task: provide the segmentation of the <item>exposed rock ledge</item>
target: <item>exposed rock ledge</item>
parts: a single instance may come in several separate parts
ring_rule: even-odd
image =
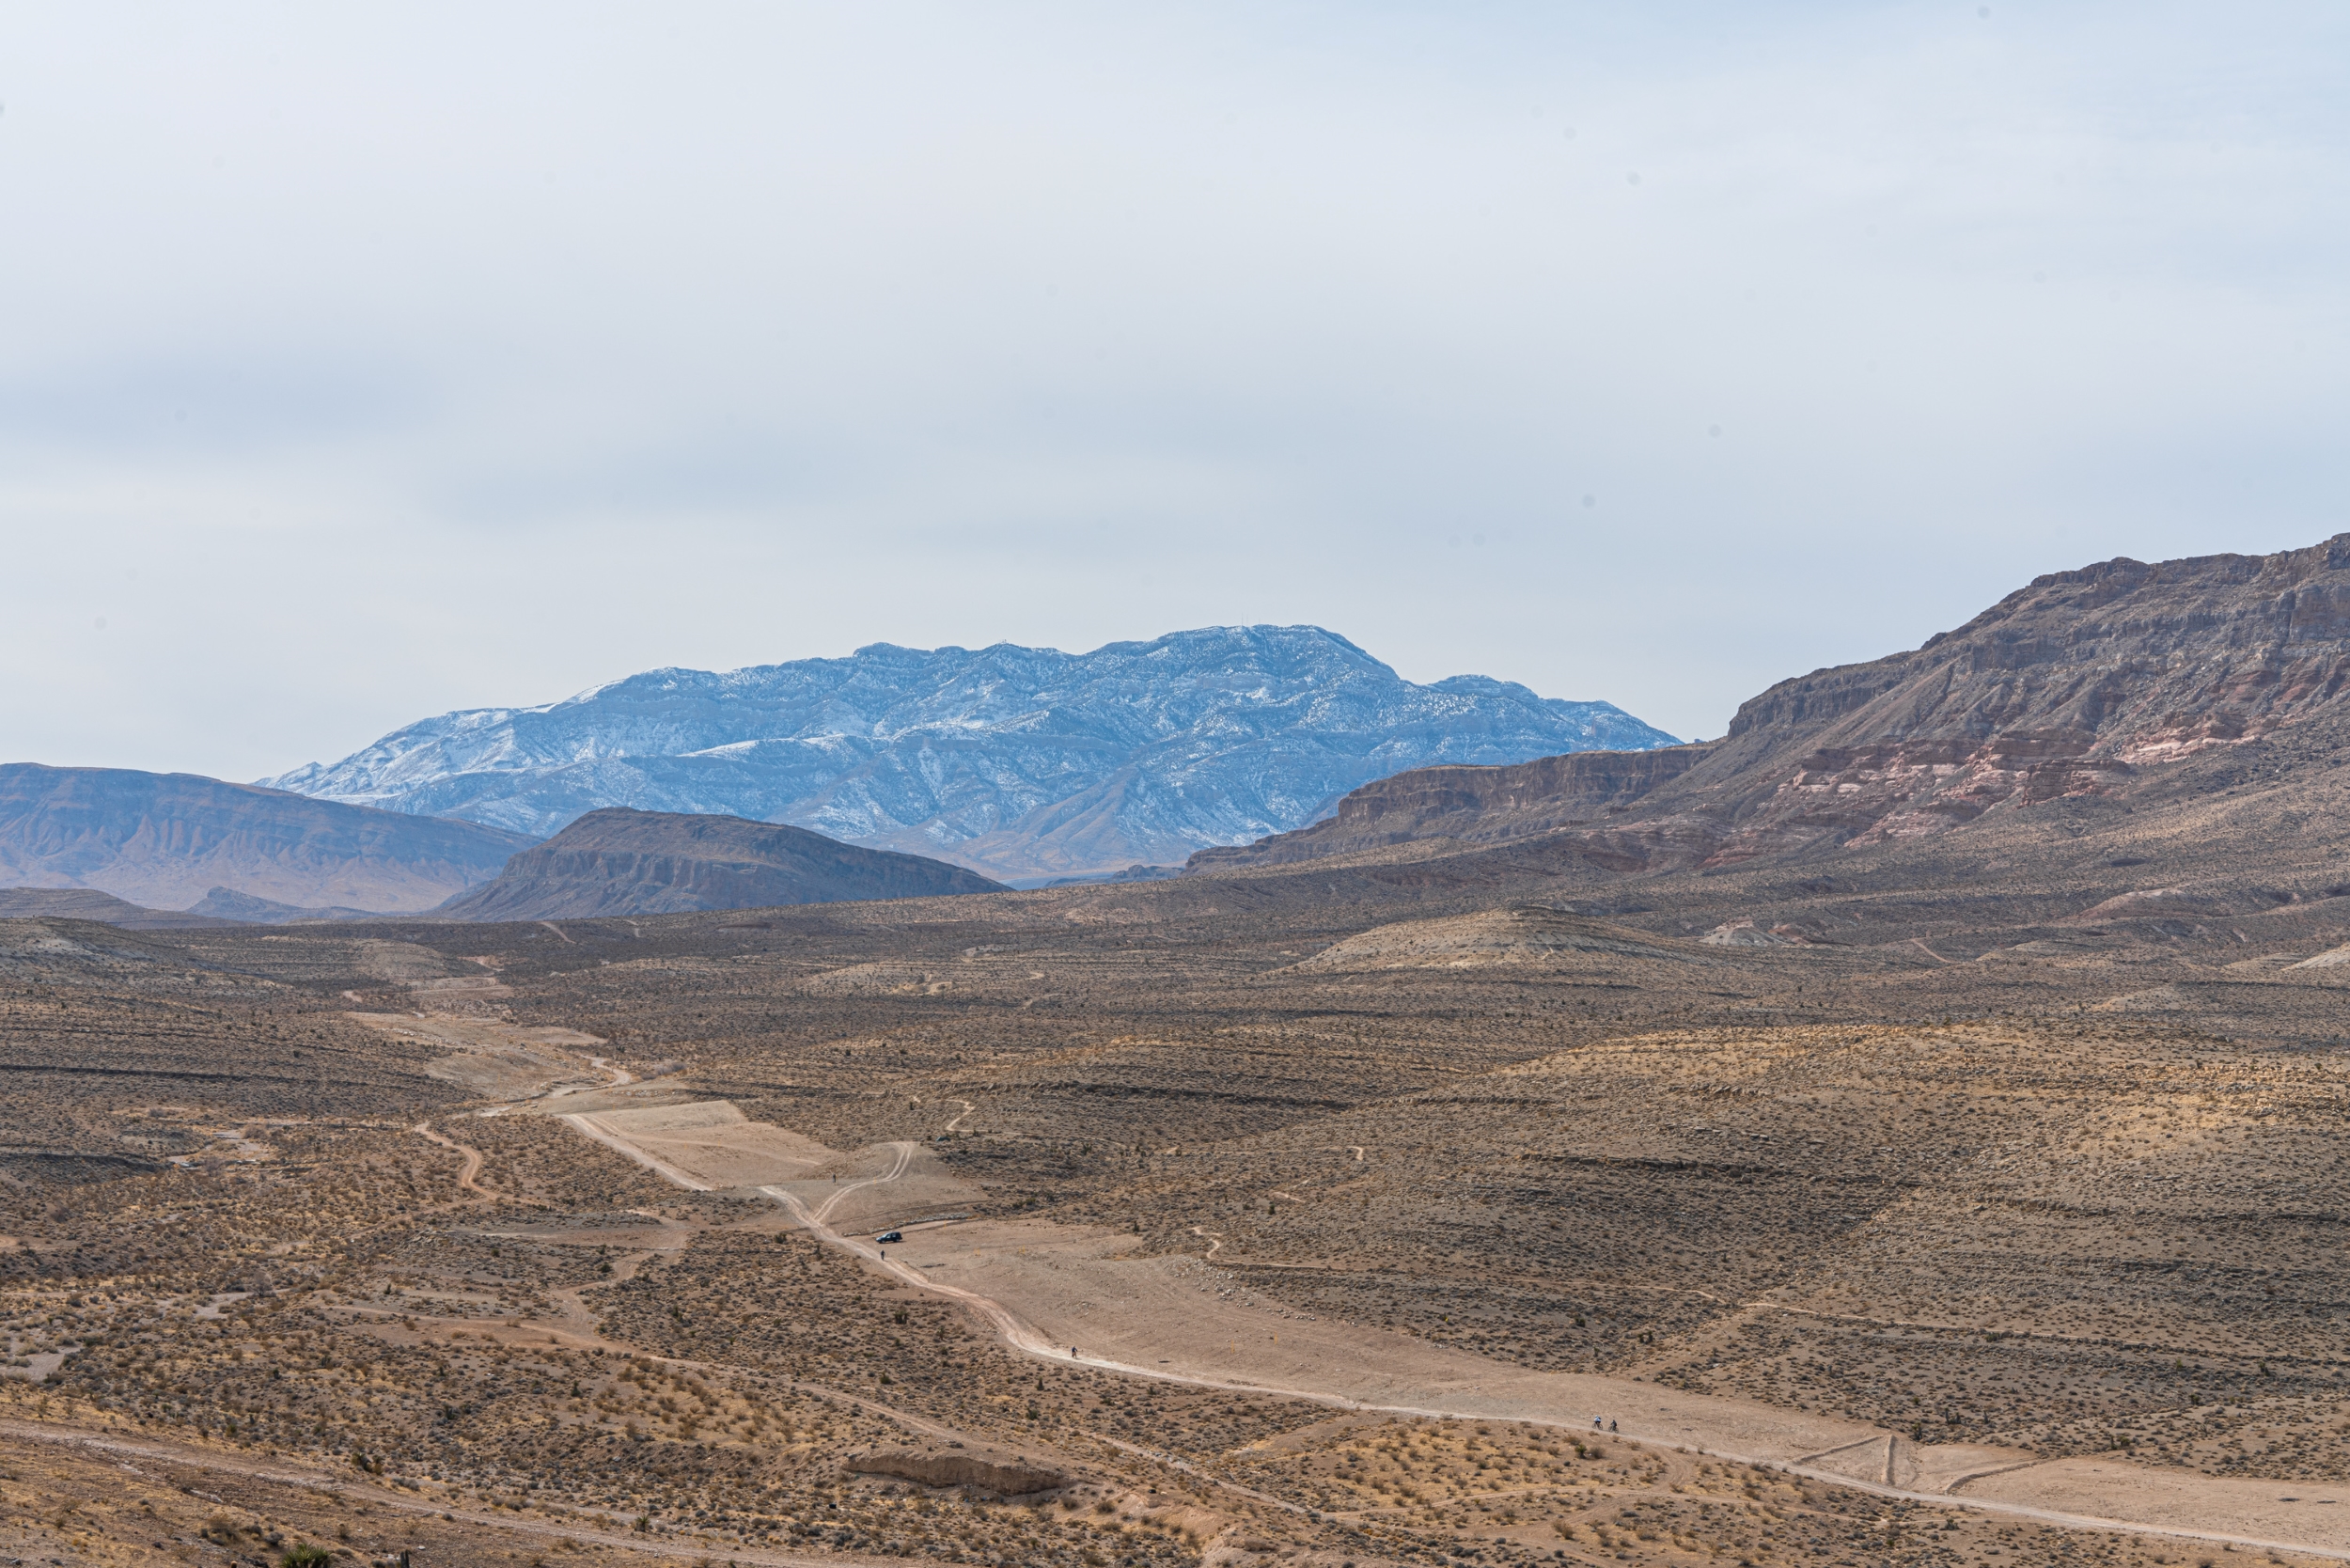
[[[888,1475],[932,1487],[967,1485],[1008,1495],[1021,1495],[1058,1489],[1070,1485],[1073,1478],[1058,1469],[1019,1455],[1006,1456],[979,1450],[932,1447],[879,1450],[849,1458],[843,1468],[852,1473]]]

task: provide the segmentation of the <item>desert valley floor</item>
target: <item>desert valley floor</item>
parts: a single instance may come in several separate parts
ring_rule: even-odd
[[[58,918],[0,925],[8,1155],[0,1195],[0,1553],[26,1563],[267,1562],[306,1541],[350,1561],[1189,1563],[2170,1563],[2350,1559],[2350,1270],[2341,1249],[2350,1076],[2338,1054],[2350,906],[2315,880],[2220,914],[2092,886],[1937,900],[1928,924],[1893,851],[1841,882],[1784,872],[1625,883],[1514,851],[924,901],[504,926],[391,922],[135,932]]]

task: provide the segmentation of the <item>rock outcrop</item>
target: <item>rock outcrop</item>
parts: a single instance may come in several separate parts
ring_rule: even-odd
[[[925,857],[845,844],[804,829],[724,816],[654,813],[612,807],[586,814],[548,841],[514,856],[497,878],[451,901],[438,912],[448,918],[484,921],[598,917],[1004,891],[1001,886],[963,868]]]
[[[968,1486],[1003,1495],[1018,1496],[1059,1489],[1071,1484],[1072,1478],[1058,1467],[1032,1461],[1025,1456],[933,1444],[916,1448],[885,1450],[850,1457],[842,1466],[850,1474],[887,1475],[929,1487]]]

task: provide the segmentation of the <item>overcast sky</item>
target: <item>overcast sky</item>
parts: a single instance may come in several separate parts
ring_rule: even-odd
[[[0,759],[269,775],[447,708],[542,702],[638,669],[839,655],[868,642],[1094,646],[1205,623],[1315,621],[1418,679],[1479,671],[1708,737],[1774,679],[1916,645],[2041,572],[2104,558],[2285,549],[2350,527],[2344,498],[2350,7],[2231,4],[1213,5],[140,7],[16,2],[0,19]]]

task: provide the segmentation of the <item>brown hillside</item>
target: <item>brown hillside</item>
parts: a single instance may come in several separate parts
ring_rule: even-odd
[[[1569,754],[1502,766],[1454,765],[1413,770],[1364,786],[1342,798],[1334,816],[1306,829],[1243,846],[1199,850],[1189,859],[1189,869],[1288,863],[1439,837],[1476,843],[1527,837],[1618,814],[1709,757],[1709,747],[1689,745],[1633,752],[1600,751]]]
[[[727,816],[656,813],[612,807],[585,814],[545,843],[514,856],[498,878],[444,906],[442,916],[467,920],[546,919],[675,913],[999,891],[1001,886],[967,870],[928,858],[848,845],[804,829]]]
[[[1787,680],[1745,703],[1723,741],[1655,754],[1585,754],[1497,769],[1445,768],[1404,774],[1354,792],[1328,822],[1241,849],[1203,852],[1194,870],[1276,864],[1440,838],[1480,844],[1570,830],[1591,864],[1622,871],[1712,869],[1934,837],[1993,816],[2056,801],[2160,798],[2189,771],[2180,765],[2218,752],[2293,760],[2295,769],[2330,770],[2350,659],[2350,533],[2311,547],[2265,557],[2214,556],[2154,564],[2123,558],[2039,578],[1961,627],[1910,651]]]

